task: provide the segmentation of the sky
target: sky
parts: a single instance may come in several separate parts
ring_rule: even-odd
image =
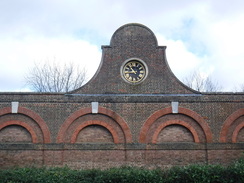
[[[237,91],[239,86],[244,85],[244,53],[243,49],[244,37],[244,0],[238,0],[229,1],[217,0],[132,0],[91,0],[87,1],[83,0],[0,0],[0,92],[8,91],[12,92],[27,91],[31,89],[26,85],[25,78],[33,67],[35,63],[43,63],[49,60],[54,60],[61,64],[72,62],[87,70],[88,81],[95,73],[101,60],[101,45],[109,45],[111,37],[116,30],[123,25],[129,23],[141,23],[148,27],[153,31],[157,38],[159,46],[167,46],[166,54],[169,65],[174,74],[181,80],[194,71],[199,71],[204,78],[208,76],[223,86],[223,91]]]

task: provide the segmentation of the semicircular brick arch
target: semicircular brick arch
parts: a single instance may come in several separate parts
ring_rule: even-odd
[[[243,116],[244,116],[244,108],[243,108],[234,112],[229,116],[227,118],[224,122],[224,124],[221,130],[220,135],[220,142],[224,143],[228,142],[228,134],[231,133],[231,138],[230,138],[233,143],[235,143],[237,142],[237,138],[238,134],[240,131],[244,126],[244,121],[242,121],[239,123],[235,124],[235,123],[237,120],[239,118]],[[233,128],[230,127],[234,126],[233,127]]]
[[[98,114],[101,114],[107,116],[113,120],[121,129],[123,133],[124,138],[126,143],[131,143],[132,141],[132,135],[129,128],[127,124],[123,119],[123,118],[113,111],[109,109],[102,107],[99,106],[97,115]],[[92,112],[91,108],[83,108],[81,109],[80,109],[71,114],[65,121],[61,127],[58,134],[57,139],[57,143],[63,143],[65,142],[64,138],[67,131],[74,121],[80,117],[84,116],[88,114],[92,114]],[[74,131],[73,134],[72,136],[74,136]],[[102,123],[105,125],[106,121],[105,123]]]
[[[43,142],[45,143],[49,143],[51,142],[51,138],[49,129],[45,122],[38,114],[31,110],[23,107],[18,107],[18,114],[22,114],[30,118],[35,121],[35,122],[39,127],[42,133],[43,137]],[[5,107],[7,108],[0,109],[0,117],[7,114],[12,114],[11,109],[11,107]]]
[[[237,141],[238,135],[242,128],[244,128],[244,121],[236,127],[233,133],[232,140],[233,143],[237,143]]]
[[[182,114],[191,118],[201,127],[201,129],[205,136],[207,142],[209,143],[213,141],[212,133],[206,121],[200,115],[193,111],[189,109],[185,108],[179,107],[178,112],[178,114]],[[139,138],[139,142],[142,143],[147,143],[147,141],[146,139],[150,128],[156,120],[160,118],[161,117],[171,114],[172,114],[172,109],[173,108],[169,107],[157,111],[152,114],[146,121],[141,129]],[[193,127],[190,128],[193,129]]]
[[[122,143],[119,139],[118,133],[116,131],[112,126],[102,121],[93,120],[91,121],[87,121],[78,126],[73,134],[71,138],[71,143],[75,143],[78,135],[81,130],[86,127],[92,125],[97,125],[102,126],[108,130],[111,134],[113,138],[115,144],[116,143]]]
[[[7,121],[1,124],[0,125],[0,131],[4,128],[9,126],[14,125],[20,126],[24,128],[30,133],[32,140],[33,143],[38,143],[38,139],[36,134],[34,130],[31,126],[26,123],[21,121],[14,120],[12,121]]]
[[[157,143],[157,140],[160,132],[166,127],[172,125],[179,125],[184,127],[188,129],[191,133],[194,139],[194,142],[198,143],[200,142],[199,137],[196,131],[192,126],[187,123],[183,121],[177,120],[171,120],[163,123],[159,126],[158,127],[155,131],[152,138],[152,143],[155,144]]]

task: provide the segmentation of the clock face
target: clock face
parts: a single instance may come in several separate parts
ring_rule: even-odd
[[[137,83],[143,81],[144,78],[145,80],[146,73],[146,69],[145,65],[141,62],[137,60],[131,60],[127,62],[126,62],[122,69],[122,74],[124,79],[130,83]]]

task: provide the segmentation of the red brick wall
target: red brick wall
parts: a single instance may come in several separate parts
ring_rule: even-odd
[[[128,113],[127,109],[135,108],[139,105],[131,104],[123,104],[126,110],[119,110],[122,104],[98,104],[102,106],[113,107],[117,112],[107,108],[99,107],[98,114],[92,114],[88,107],[78,109],[69,115],[66,119],[58,118],[60,121],[59,126],[52,123],[57,116],[46,116],[44,114],[37,115],[42,119],[32,117],[37,113],[29,109],[29,113],[21,113],[15,114],[3,112],[5,108],[0,109],[0,129],[0,147],[1,167],[4,168],[14,166],[27,166],[31,165],[40,166],[62,166],[67,165],[73,168],[106,168],[125,165],[142,166],[149,168],[161,167],[162,168],[177,165],[185,165],[193,163],[214,164],[218,163],[225,164],[231,163],[241,157],[244,149],[243,136],[244,113],[243,109],[239,109],[228,115],[217,132],[215,129],[209,127],[214,127],[213,113],[209,113],[209,122],[207,123],[205,118],[191,110],[183,108],[179,108],[179,114],[172,114],[170,107],[163,108],[158,110],[158,103],[152,104],[140,104],[140,109],[148,107],[148,111],[157,110],[150,114],[146,112],[138,116],[138,122],[134,121],[133,112]],[[64,132],[65,143],[61,143],[56,140],[65,124],[69,124]],[[43,139],[47,139],[44,134],[51,134],[52,143],[38,143]],[[43,126],[47,126],[48,131],[44,133],[36,120],[40,120],[44,122]],[[215,143],[206,143],[206,137],[209,132],[213,138]],[[227,135],[226,138],[230,143],[220,142],[225,131]],[[126,135],[132,135],[132,140],[125,144]],[[146,143],[141,140],[145,131]],[[72,103],[65,106],[71,108]],[[231,140],[235,137],[236,133],[236,142]],[[198,142],[196,142],[196,134],[198,138]]]
[[[103,54],[101,64],[96,74],[87,84],[77,90],[66,93],[0,93],[0,167],[4,168],[18,165],[19,166],[62,166],[67,165],[73,168],[106,168],[124,165],[144,166],[150,168],[199,163],[207,164],[212,163],[228,164],[241,157],[244,150],[244,93],[200,93],[187,87],[177,79],[171,71],[167,63],[165,46],[158,46],[156,38],[151,29],[139,24],[128,24],[119,28],[113,35],[109,46],[102,46]],[[132,58],[137,58],[141,60],[147,65],[148,71],[147,77],[141,84],[130,84],[124,81],[120,72],[124,62]],[[18,102],[18,113],[12,113],[11,102]],[[92,112],[92,102],[98,102],[98,113]],[[178,112],[172,113],[172,102],[178,102]]]
[[[81,130],[78,136],[77,135],[76,143],[114,143],[113,137],[109,131],[104,127],[97,125],[90,125]]]
[[[194,142],[194,139],[192,133],[186,128],[180,125],[170,125],[161,130],[160,132],[157,139],[157,143],[170,142]]]
[[[0,135],[0,142],[3,143],[30,143],[32,142],[32,138],[30,134],[24,127],[16,125],[11,125],[2,129]]]

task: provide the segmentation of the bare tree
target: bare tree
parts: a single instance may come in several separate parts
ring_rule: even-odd
[[[202,77],[201,77],[199,72],[194,72],[190,74],[183,79],[183,82],[189,87],[198,91],[202,91],[204,88],[204,81]]]
[[[244,92],[244,85],[243,83],[240,87],[240,92]]]
[[[209,76],[205,78],[201,76],[199,71],[196,71],[192,73],[184,78],[183,81],[187,86],[195,90],[203,92],[215,92],[220,91],[222,90],[222,86],[216,81],[215,81]]]
[[[233,89],[235,92],[244,92],[244,83],[242,84],[241,84]]]
[[[82,69],[78,66],[72,63],[66,64],[58,64],[54,61],[52,62],[48,61],[43,64],[37,63],[35,63],[34,67],[31,69],[26,77],[26,81],[27,85],[31,87],[34,91],[41,92],[67,92],[78,88],[82,86],[86,78],[86,71],[84,68]]]

